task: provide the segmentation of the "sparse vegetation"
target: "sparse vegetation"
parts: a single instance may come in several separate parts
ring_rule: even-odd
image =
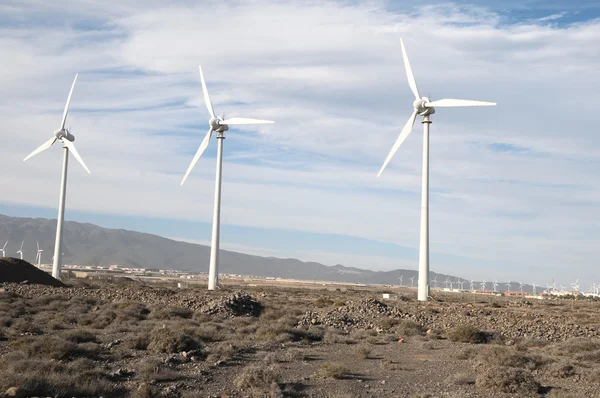
[[[326,362],[321,365],[318,370],[317,376],[323,378],[329,378],[340,379],[346,376],[348,372],[348,368],[344,365],[340,363],[330,362]]]
[[[491,367],[479,373],[476,378],[475,383],[476,387],[481,390],[495,392],[500,392],[516,394],[520,394],[520,396],[525,396],[537,393],[540,388],[539,384],[530,373],[522,369],[505,367],[497,366],[499,367]]]
[[[487,334],[469,325],[460,325],[448,331],[447,335],[450,340],[454,342],[468,343],[475,344],[479,344],[486,343],[488,339]]]

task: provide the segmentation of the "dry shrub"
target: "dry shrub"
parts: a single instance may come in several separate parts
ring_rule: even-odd
[[[93,318],[89,326],[95,329],[104,329],[110,325],[117,317],[117,312],[110,310],[106,310],[99,313],[93,314]]]
[[[331,300],[326,298],[321,297],[314,301],[314,305],[317,307],[321,308],[333,305],[335,303]]]
[[[138,366],[137,374],[138,378],[146,382],[157,382],[174,381],[178,379],[178,373],[167,366],[164,362],[157,358],[144,358]]]
[[[157,307],[159,308],[154,308],[151,312],[150,318],[155,319],[163,320],[178,319],[176,318],[188,319],[192,317],[193,311],[187,308],[183,307]]]
[[[575,359],[579,361],[586,362],[600,363],[600,350],[593,350],[595,351],[586,352],[582,352],[578,354],[575,355]]]
[[[323,340],[325,343],[330,344],[345,343],[347,339],[347,338],[343,331],[339,329],[331,328],[330,328],[326,330]]]
[[[281,379],[281,375],[277,368],[273,367],[262,367],[253,365],[249,365],[243,369],[235,378],[233,382],[236,387],[242,389],[254,389],[267,390],[271,388],[272,383],[279,383]]]
[[[408,337],[418,335],[422,335],[426,332],[426,328],[416,322],[408,320],[403,320],[398,327],[401,334]]]
[[[347,367],[340,363],[330,362],[323,363],[318,369],[316,376],[322,378],[329,378],[340,379],[346,376],[349,371]]]
[[[126,321],[137,320],[145,320],[150,312],[150,310],[143,304],[135,302],[118,302],[113,305],[114,311],[116,314],[118,319]]]
[[[384,318],[379,319],[378,323],[380,327],[386,330],[390,329],[400,324],[400,320],[396,318],[386,317],[382,317]]]
[[[551,392],[544,397],[549,398],[579,398],[579,396],[571,393],[565,390],[558,388],[554,388],[550,391]]]
[[[90,396],[125,396],[126,392],[123,387],[110,382],[104,372],[95,368],[93,362],[78,360],[71,363],[65,363],[44,359],[31,359],[27,360],[15,360],[4,364],[0,371],[0,390],[5,391],[10,387],[17,386],[22,390],[23,396],[65,396],[70,397],[75,396],[79,397]]]
[[[488,349],[482,351],[479,355],[480,360],[485,363],[495,366],[514,368],[520,368],[530,370],[536,370],[553,361],[550,358],[535,354],[526,354],[507,347],[495,346],[497,347],[488,347]]]
[[[30,317],[25,317],[17,319],[12,323],[11,328],[12,331],[18,333],[24,333],[36,335],[43,334],[43,329],[39,325],[35,324],[34,320]]]
[[[232,359],[236,353],[236,347],[230,343],[226,342],[221,342],[211,346],[208,350],[208,354],[207,361],[211,362],[224,361],[228,361]]]
[[[367,359],[369,358],[371,353],[371,349],[368,345],[362,344],[360,345],[359,345],[354,349],[354,353],[358,358]]]
[[[77,329],[79,330],[74,330],[67,332],[64,336],[65,340],[75,343],[97,342],[97,336],[89,331],[85,330]]]
[[[577,354],[591,352],[591,351],[600,350],[600,340],[596,339],[587,338],[581,337],[572,338],[563,342],[553,345],[551,350],[555,355],[562,356],[568,356],[573,357]]]
[[[541,348],[546,346],[550,343],[545,340],[530,338],[522,338],[524,339],[520,339],[516,340],[516,347],[533,348]]]
[[[497,367],[491,367],[479,373],[476,378],[475,383],[476,387],[480,390],[486,390],[492,392],[500,392],[516,394],[523,396],[537,394],[540,388],[539,384],[530,373],[519,368]]]
[[[141,333],[130,336],[124,341],[124,346],[131,349],[138,350],[146,350],[150,342],[150,334],[146,332],[141,332]]]
[[[557,362],[559,363],[554,363],[549,366],[547,372],[552,376],[558,378],[567,378],[576,375],[576,368],[572,364],[564,362]]]
[[[456,355],[456,358],[460,360],[469,360],[473,359],[478,355],[479,351],[480,350],[473,348],[475,347],[467,347],[462,350]]]
[[[30,358],[38,357],[59,360],[64,360],[73,359],[78,357],[93,358],[98,358],[103,352],[102,348],[97,344],[91,343],[77,344],[54,336],[50,336],[45,338],[23,338],[11,341],[9,344],[14,347],[20,349]]]
[[[146,349],[156,352],[169,353],[178,353],[184,351],[196,350],[202,347],[201,341],[187,331],[183,330],[174,330],[171,328],[164,328],[160,327],[153,330],[150,335],[150,341]]]
[[[204,342],[214,342],[219,341],[223,339],[223,333],[221,332],[222,326],[217,324],[211,323],[213,324],[203,324],[193,329],[196,336]]]
[[[454,342],[460,342],[465,343],[478,344],[487,343],[488,337],[486,333],[479,330],[469,325],[458,325],[446,333],[449,339]]]
[[[474,378],[471,374],[465,373],[457,373],[447,378],[446,381],[447,384],[462,385],[470,385],[475,384],[475,376]]]

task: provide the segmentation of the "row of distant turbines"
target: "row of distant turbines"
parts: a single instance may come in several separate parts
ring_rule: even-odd
[[[38,266],[38,269],[41,265],[41,258],[43,250],[41,248],[40,250],[39,242],[38,240],[37,245],[36,260],[35,260]],[[20,248],[16,253],[16,255],[17,253],[22,261],[24,252],[23,248],[24,246],[24,241],[22,241]],[[0,251],[1,253],[2,251],[2,258],[6,258],[6,248],[9,242],[7,240],[1,250]]]
[[[441,283],[448,289],[453,290],[455,285],[458,290],[467,290],[474,291],[479,290],[486,291],[489,283],[491,283],[492,291],[497,293],[501,285],[497,281],[489,282],[484,281],[476,282],[473,280],[468,281],[457,278],[453,281],[448,277]],[[564,293],[569,291],[567,286],[559,285],[559,287],[556,286],[556,281],[551,284],[546,284],[546,289],[541,289],[541,291],[545,293],[556,292]],[[518,285],[518,290],[520,293],[524,293],[524,282],[513,282],[509,281],[502,285],[506,287],[506,292],[511,292],[514,284]],[[600,295],[600,284],[593,283],[589,288],[588,293]],[[572,291],[580,292],[579,278],[576,281],[570,284]],[[543,287],[534,282],[531,284],[533,294],[537,294],[537,288]],[[437,276],[431,280],[434,289],[438,288]],[[414,276],[407,279],[411,280],[410,287],[414,287]],[[403,281],[403,274],[399,278],[400,286],[404,286]],[[466,289],[464,287],[468,282],[468,288]]]
[[[436,108],[482,106],[495,106],[494,102],[488,102],[453,99],[444,99],[433,101],[428,97],[421,96],[414,78],[403,41],[400,39],[401,48],[409,86],[415,98],[412,104],[413,111],[394,144],[378,173],[379,177],[401,145],[411,132],[417,117],[421,116],[424,129],[423,142],[423,158],[420,239],[418,293],[418,300],[427,301],[429,297],[429,200],[429,129],[431,122],[430,116],[434,114]],[[222,166],[222,161],[224,133],[233,125],[240,125],[274,123],[274,121],[243,118],[228,118],[215,114],[208,92],[201,66],[199,69],[204,99],[210,116],[208,130],[182,180],[183,184],[207,147],[214,131],[217,141],[217,154],[216,177],[208,288],[214,290],[218,283],[218,275]],[[49,148],[59,140],[63,146],[63,158],[56,238],[52,276],[59,278],[62,265],[62,240],[65,204],[68,160],[70,152],[86,171],[90,173],[72,141],[76,139],[65,126],[70,103],[77,78],[76,74],[67,99],[59,129],[54,132],[52,137],[23,160],[26,160]]]

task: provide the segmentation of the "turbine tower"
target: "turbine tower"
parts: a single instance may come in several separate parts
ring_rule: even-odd
[[[38,266],[38,268],[41,268],[41,255],[43,251],[44,250],[40,249],[39,242],[38,240],[37,245],[37,250],[36,259]]]
[[[75,138],[65,126],[67,115],[74,87],[77,80],[78,74],[76,74],[69,93],[65,106],[61,123],[60,128],[54,132],[53,136],[24,159],[24,161],[49,148],[59,139],[63,145],[63,158],[61,182],[56,236],[54,253],[58,253],[53,260],[52,276],[57,279],[60,278],[62,263],[62,241],[64,216],[67,182],[68,156],[70,152],[89,174],[90,172],[77,150],[73,142]]]
[[[222,167],[223,141],[225,137],[224,133],[229,129],[229,125],[265,124],[274,123],[273,121],[244,118],[236,118],[224,119],[224,116],[216,116],[208,93],[201,66],[199,64],[199,69],[204,98],[208,110],[210,115],[209,124],[209,128],[182,180],[181,184],[182,186],[195,165],[207,147],[213,132],[217,133],[216,137],[218,141],[217,154],[216,182],[215,187],[214,209],[209,271],[208,286],[208,290],[214,290],[218,283],[218,263],[219,249],[220,227],[220,219]]]
[[[533,282],[532,287],[532,292],[535,296],[536,292],[536,286],[537,288],[536,282]]]
[[[4,259],[5,255],[5,250],[8,243],[8,241],[6,241],[6,242],[2,249],[0,249],[1,252],[2,250],[2,256]]]
[[[20,256],[21,261],[23,258],[23,250],[24,240],[22,243],[19,251],[17,251],[17,254],[21,255]]]
[[[429,215],[428,207],[429,205],[429,126],[431,123],[430,116],[435,113],[435,107],[493,106],[497,103],[477,101],[453,99],[444,99],[432,101],[427,97],[422,97],[419,93],[402,39],[400,39],[402,52],[409,85],[415,97],[413,104],[413,112],[397,139],[387,157],[378,174],[379,177],[394,155],[411,131],[417,117],[421,115],[424,128],[423,143],[423,156],[421,214],[420,239],[419,264],[418,297],[418,301],[427,301],[429,297]]]

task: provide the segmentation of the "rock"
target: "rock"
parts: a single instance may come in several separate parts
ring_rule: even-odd
[[[24,391],[18,387],[11,387],[3,394],[7,397],[25,397],[26,395]]]

